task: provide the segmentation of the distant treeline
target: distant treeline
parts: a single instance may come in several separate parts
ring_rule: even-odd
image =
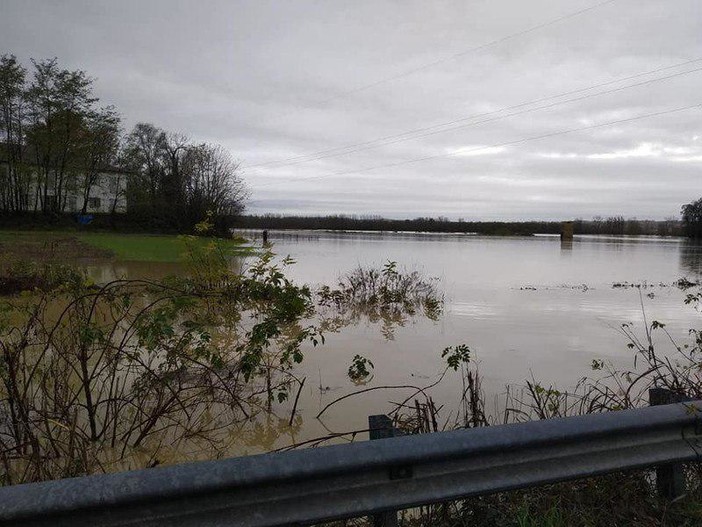
[[[674,218],[669,218],[665,220],[639,220],[635,218],[626,219],[621,216],[613,216],[608,218],[596,217],[591,220],[578,219],[574,221],[574,232],[577,234],[601,234],[624,235],[649,235],[672,236],[684,236],[684,230],[682,222]]]
[[[511,235],[560,234],[564,222],[552,221],[499,222],[452,220],[445,218],[388,219],[376,216],[350,216],[343,215],[321,216],[285,216],[268,214],[270,215],[245,215],[236,219],[235,226],[239,228],[258,229],[314,229],[342,231],[347,230],[382,231],[406,231],[448,233],[475,233],[487,235]],[[575,234],[651,235],[678,236],[683,234],[681,222],[671,219],[661,221],[628,219],[618,216],[606,218],[595,217],[591,220],[575,219],[573,225]]]
[[[228,216],[225,223],[235,228],[250,229],[360,231],[405,231],[439,233],[474,233],[497,236],[527,236],[535,234],[560,234],[564,222],[550,221],[507,222],[489,222],[454,220],[443,218],[421,218],[401,220],[376,217],[346,216],[293,216],[271,215]],[[659,221],[649,220],[625,219],[619,217],[597,218],[590,220],[577,219],[573,221],[574,234],[641,235],[681,236],[685,234],[682,222],[672,219]],[[95,214],[89,229],[106,230],[125,232],[147,232],[178,233],[179,229],[166,225],[159,225],[146,221],[140,215],[128,214]],[[61,214],[50,217],[28,213],[17,213],[10,215],[0,215],[0,229],[23,229],[32,228],[41,229],[62,227],[67,228],[75,227],[75,217],[70,214]]]

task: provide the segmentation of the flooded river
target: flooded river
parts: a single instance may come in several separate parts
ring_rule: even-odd
[[[488,399],[503,392],[507,384],[518,386],[531,377],[568,389],[582,376],[592,374],[590,366],[594,358],[609,360],[619,367],[630,367],[633,359],[625,338],[618,330],[622,323],[631,322],[643,332],[643,318],[665,322],[670,333],[684,341],[689,328],[698,327],[699,313],[683,303],[684,292],[670,285],[681,277],[697,278],[702,270],[702,247],[681,239],[605,237],[577,237],[571,242],[562,242],[558,237],[544,236],[518,238],[447,235],[335,233],[269,233],[274,252],[281,257],[291,255],[297,262],[289,271],[295,280],[313,285],[334,284],[341,274],[359,265],[380,267],[389,260],[396,261],[399,267],[436,277],[445,297],[445,311],[437,322],[418,317],[394,331],[391,340],[381,331],[382,325],[365,321],[328,335],[324,346],[309,350],[296,375],[307,378],[298,406],[300,420],[293,429],[287,427],[289,407],[280,408],[279,417],[264,419],[233,452],[244,453],[270,449],[328,434],[366,428],[367,415],[388,412],[391,401],[400,400],[412,390],[379,390],[345,400],[334,406],[320,421],[314,417],[326,403],[360,388],[351,383],[346,372],[353,356],[359,354],[374,362],[373,378],[365,387],[406,384],[423,386],[431,383],[444,368],[440,353],[447,345],[468,344],[481,370]],[[90,272],[108,277],[115,274],[142,275],[177,271],[177,266],[161,270],[150,264],[141,269],[128,263],[93,267]],[[460,397],[460,378],[449,376],[431,392],[437,403],[446,405],[445,416]],[[639,289],[628,284],[646,285]]]

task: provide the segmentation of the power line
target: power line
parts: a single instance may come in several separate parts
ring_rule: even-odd
[[[481,117],[485,117],[547,101],[617,83],[702,61],[702,57],[677,64],[660,68],[618,79],[574,90],[529,101],[487,112],[471,115],[451,121],[414,129],[398,134],[386,136],[377,139],[334,148],[302,156],[298,156],[281,161],[250,165],[249,168],[270,166],[276,168],[301,164],[358,152],[447,132],[487,123],[522,114],[529,113],[620,91],[642,86],[701,71],[702,68],[697,68],[608,90],[573,98],[490,118],[472,122],[458,126],[450,126]]]
[[[598,8],[613,3],[618,0],[607,0],[597,4],[563,15],[528,28],[468,49],[445,58],[436,60],[391,76],[345,91],[322,101],[321,104],[325,104],[334,100],[346,97],[350,95],[364,91],[385,83],[400,79],[441,64],[455,60],[471,53],[485,49],[505,42],[581,15]]]
[[[653,117],[675,113],[696,108],[702,108],[702,103],[667,110],[640,115],[634,117],[607,122],[578,128],[568,129],[506,142],[498,143],[466,150],[462,149],[457,150],[447,153],[421,157],[403,161],[374,166],[353,170],[337,172],[319,176],[315,176],[300,178],[295,178],[295,182],[310,180],[323,179],[330,177],[363,173],[383,168],[389,168],[421,162],[434,159],[449,157],[462,154],[468,154],[495,148],[510,146],[557,136],[583,131],[595,129],[618,124],[626,123]],[[277,185],[277,182],[264,185],[259,185],[260,188]]]
[[[321,105],[359,92],[367,90],[376,86],[402,78],[435,66],[441,64],[451,61],[469,54],[516,38],[536,31],[545,27],[556,24],[581,15],[598,8],[613,3],[618,0],[607,0],[596,4],[546,21],[531,27],[525,29],[473,47],[467,50],[457,53],[445,58],[436,60],[392,76],[388,77],[342,92],[327,99],[320,101]],[[249,165],[249,167],[255,167],[267,165],[270,163],[261,163],[263,164]]]

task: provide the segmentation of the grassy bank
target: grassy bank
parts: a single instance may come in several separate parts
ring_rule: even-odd
[[[173,235],[126,234],[103,232],[52,231],[0,231],[0,258],[8,260],[55,261],[62,262],[86,258],[94,259],[109,258],[128,261],[161,262],[176,262],[180,260],[184,250],[183,243],[179,236]],[[223,240],[224,245],[234,255],[243,255],[250,254],[250,249],[244,246],[244,239]],[[204,245],[210,242],[204,237],[196,242]]]
[[[182,259],[184,249],[182,241],[179,236],[171,235],[151,235],[129,234],[99,233],[87,233],[77,235],[78,240],[100,249],[110,251],[120,260],[163,262],[176,262]],[[246,255],[250,253],[249,249],[243,246],[244,240],[238,239],[234,239],[221,242],[234,254]],[[209,243],[208,238],[196,240],[203,245]]]

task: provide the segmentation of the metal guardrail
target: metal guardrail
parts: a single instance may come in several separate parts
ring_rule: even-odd
[[[328,520],[367,515],[419,505],[602,474],[619,470],[698,460],[702,451],[702,401],[592,415],[422,435],[397,437],[297,451],[194,463],[0,488],[0,524],[30,526],[225,526],[304,525]]]

